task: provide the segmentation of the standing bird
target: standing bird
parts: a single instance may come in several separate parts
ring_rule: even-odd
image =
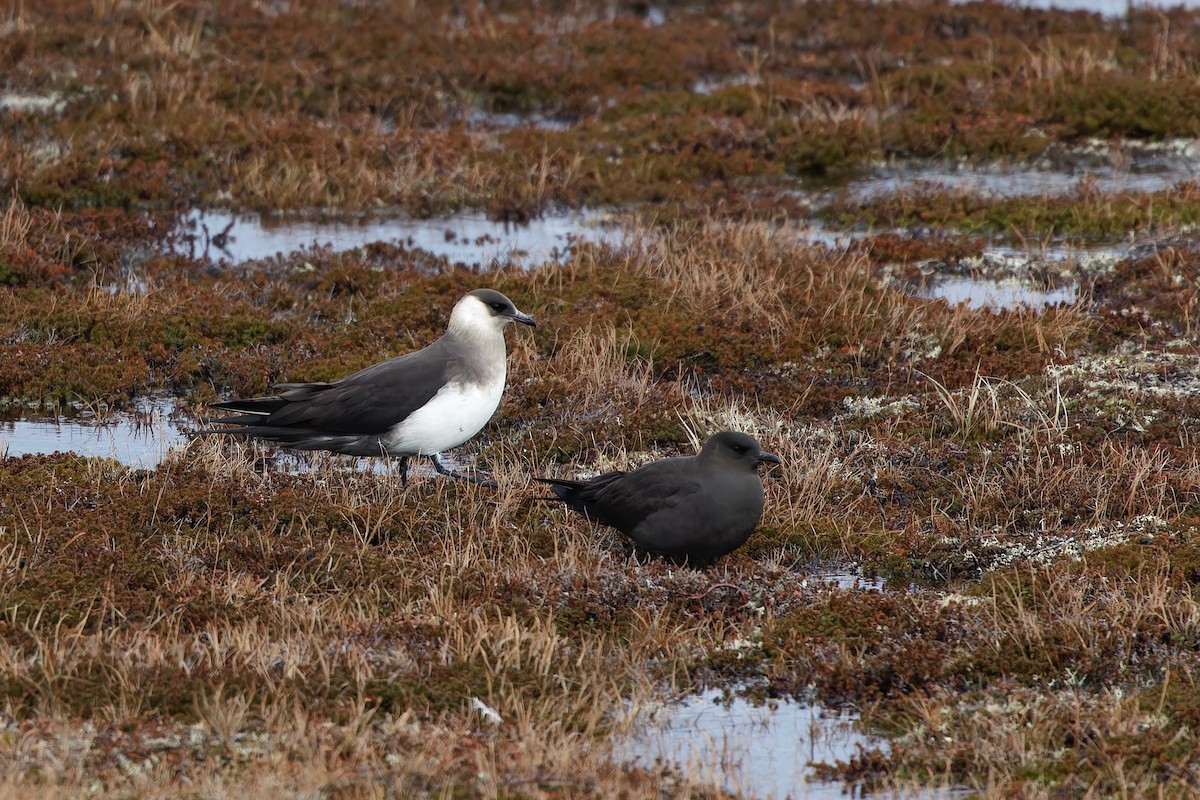
[[[652,462],[631,472],[613,471],[585,481],[547,478],[536,479],[549,485],[557,498],[588,518],[618,529],[644,550],[661,555],[685,559],[694,564],[707,564],[742,545],[756,528],[764,507],[764,491],[757,469],[762,462],[780,463],[778,456],[763,451],[758,441],[745,433],[725,431],[713,435],[696,456],[670,458]]]
[[[429,456],[438,472],[494,487],[494,483],[459,474],[442,463],[439,454],[468,440],[484,427],[498,406],[506,383],[506,348],[503,330],[511,321],[536,326],[535,319],[519,311],[508,297],[493,289],[477,289],[466,294],[453,308],[445,335],[423,349],[380,362],[332,383],[277,383],[277,395],[215,403],[210,408],[241,413],[213,421],[230,427],[200,431],[266,439],[297,450],[321,450],[352,456],[399,456],[402,483],[407,483],[409,457]]]

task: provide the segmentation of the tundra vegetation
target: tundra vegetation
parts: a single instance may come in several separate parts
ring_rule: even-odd
[[[407,486],[347,459],[313,458],[304,470],[277,470],[255,446],[195,438],[150,470],[64,453],[0,459],[0,797],[721,797],[721,791],[667,765],[627,767],[612,752],[639,707],[707,685],[852,709],[884,745],[822,768],[823,776],[876,792],[959,786],[980,797],[1194,797],[1200,790],[1200,506],[1198,185],[1185,179],[1148,192],[1080,179],[1064,192],[1015,196],[918,182],[864,197],[846,187],[888,164],[1135,174],[1141,164],[1200,160],[1200,11],[1132,8],[1121,18],[978,3],[769,2],[239,2],[232,0],[48,0],[10,5],[0,27],[0,395],[9,411],[84,409],[100,415],[163,394],[198,412],[214,398],[261,393],[276,381],[331,379],[433,340],[462,292],[492,285],[540,321],[533,335],[510,336],[509,386],[497,417],[462,452],[496,473],[497,491],[422,475]],[[622,538],[544,502],[530,475],[593,473],[693,450],[711,431],[747,430],[784,463],[766,474],[767,512],[749,544],[706,571],[635,558]],[[525,269],[507,260],[477,270],[395,240],[344,251],[299,241],[294,252],[238,265],[219,261],[177,222],[194,207],[351,219],[400,214],[426,218],[472,208],[513,223],[580,207],[610,208],[628,230],[623,245],[576,243],[563,263]],[[1112,247],[1111,258],[1033,256],[1004,276],[1033,286],[1078,286],[1077,301],[1046,308],[952,305],[929,290],[939,275],[993,276],[995,246]],[[821,571],[849,566],[886,581],[882,592],[826,585]],[[845,238],[816,244],[800,232],[817,223]]]

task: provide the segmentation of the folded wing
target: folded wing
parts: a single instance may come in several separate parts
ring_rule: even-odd
[[[241,413],[214,420],[218,424],[240,427],[223,429],[228,433],[246,433],[285,441],[289,431],[298,436],[321,434],[368,435],[382,433],[426,404],[444,385],[448,361],[437,356],[432,345],[424,350],[404,355],[373,365],[333,383],[291,383],[277,384],[278,395],[234,400],[211,404],[211,408]]]
[[[538,479],[551,485],[555,494],[572,508],[592,519],[631,535],[642,525],[672,514],[678,508],[701,491],[701,485],[690,472],[679,468],[679,458],[651,463],[633,472],[617,471],[603,474],[585,482],[559,479]]]

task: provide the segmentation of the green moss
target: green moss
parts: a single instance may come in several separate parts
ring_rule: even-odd
[[[18,285],[21,281],[21,276],[15,266],[5,259],[0,258],[0,284],[4,285],[13,286]]]
[[[1049,123],[1061,125],[1066,136],[1131,137],[1157,140],[1169,137],[1194,137],[1200,134],[1200,90],[1190,81],[1168,78],[1158,80],[1126,75],[1111,75],[1102,81],[1093,80],[1065,83],[1047,95],[1049,101],[1039,108],[1040,116]]]

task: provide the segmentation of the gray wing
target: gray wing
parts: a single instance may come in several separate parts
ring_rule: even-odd
[[[243,425],[249,428],[295,429],[342,434],[379,434],[404,419],[427,403],[444,385],[448,368],[452,362],[445,357],[439,341],[423,349],[373,365],[333,383],[296,383],[275,385],[280,392],[274,396],[236,400],[213,404],[213,408],[244,413],[214,421],[222,424]]]
[[[676,517],[678,509],[701,492],[701,486],[691,467],[692,458],[676,458],[654,462],[629,473],[610,473],[592,480],[578,492],[578,501],[586,510],[588,515],[629,535],[642,544],[637,532],[647,526],[653,528]]]

